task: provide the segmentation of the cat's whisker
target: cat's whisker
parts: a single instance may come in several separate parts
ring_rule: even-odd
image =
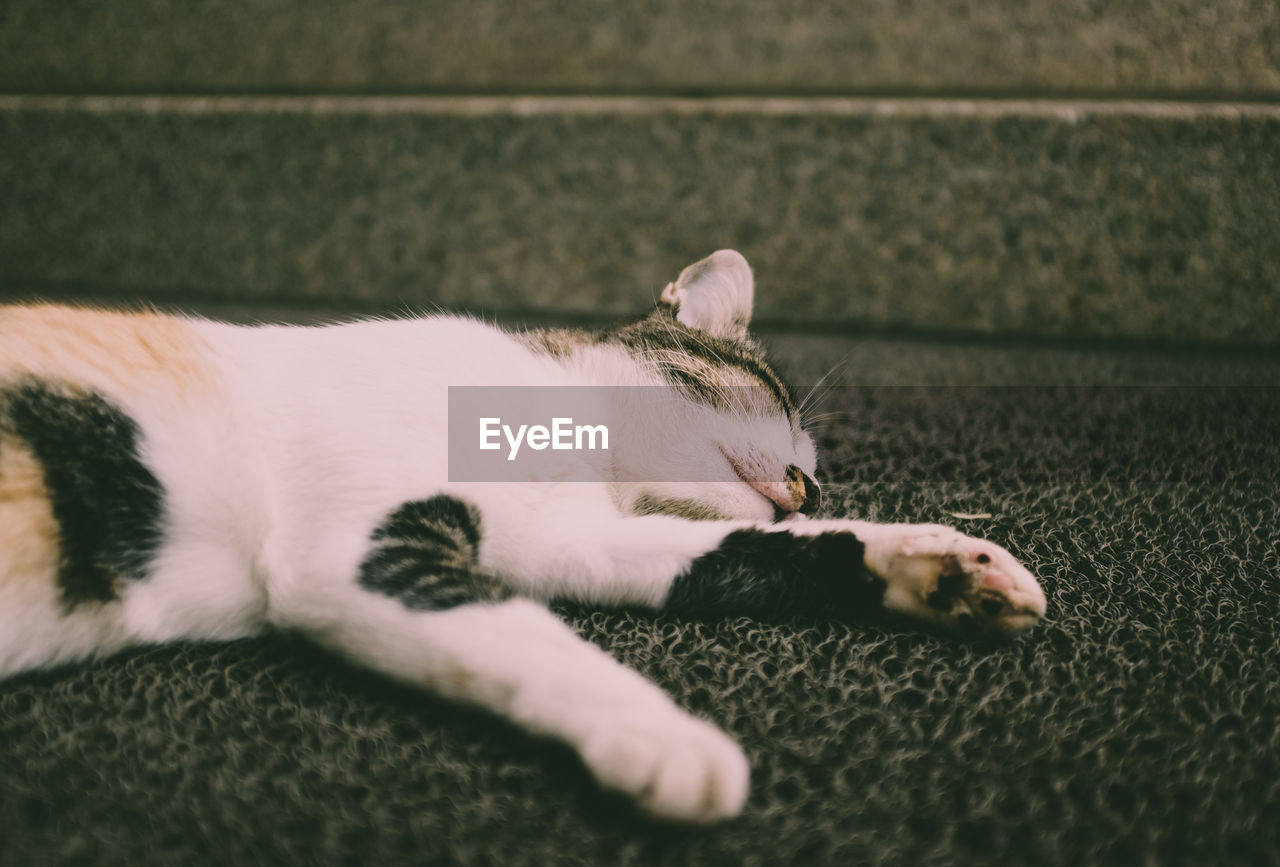
[[[803,416],[807,408],[816,401],[820,401],[823,396],[830,393],[834,386],[828,386],[823,391],[819,391],[829,378],[838,371],[842,372],[850,366],[852,359],[846,358],[832,366],[809,390],[804,399],[800,402],[797,411]]]

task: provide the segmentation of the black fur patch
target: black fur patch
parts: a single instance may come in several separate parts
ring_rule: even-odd
[[[426,500],[409,502],[396,509],[371,535],[372,548],[360,566],[359,583],[365,588],[394,598],[414,610],[442,610],[473,602],[494,601],[510,597],[512,593],[495,578],[479,571],[477,557],[480,534],[479,514],[464,502],[449,496],[442,495]]]
[[[812,537],[757,530],[741,530],[728,534],[718,547],[695,560],[686,572],[677,577],[667,598],[666,609],[713,617],[748,615],[768,619],[794,615],[847,617],[881,610],[885,584],[864,567],[864,544],[851,533],[823,533]]]
[[[943,572],[939,576],[936,588],[926,599],[926,604],[935,609],[946,612],[952,611],[969,583],[969,579],[960,568],[958,562],[953,555],[943,560]]]
[[[25,441],[42,468],[53,515],[59,527],[61,562],[58,578],[63,602],[69,609],[82,602],[107,602],[117,597],[117,581],[144,577],[163,536],[164,492],[157,478],[142,462],[139,454],[140,432],[135,422],[99,394],[29,380],[0,395],[0,425]]]

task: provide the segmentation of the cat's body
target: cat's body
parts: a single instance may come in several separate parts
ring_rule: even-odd
[[[747,335],[753,287],[745,260],[726,250],[685,270],[649,318],[604,333],[546,332],[511,335],[477,321],[447,316],[318,327],[245,327],[147,314],[104,313],[56,307],[0,308],[0,676],[156,641],[235,638],[275,627],[297,630],[378,671],[484,707],[574,746],[597,778],[662,816],[705,821],[737,813],[746,797],[747,762],[732,740],[676,708],[659,690],[578,638],[535,601],[559,597],[704,614],[860,614],[887,609],[939,624],[1014,634],[1044,614],[1044,597],[1034,579],[1000,548],[937,526],[794,520],[816,507],[815,454],[790,398]],[[507,483],[449,481],[449,386],[654,388],[674,386],[695,412],[714,415],[714,425],[673,431],[667,419],[617,415],[631,428],[630,451],[566,456],[575,477]],[[693,465],[711,468],[696,482],[679,482]],[[725,401],[729,390],[742,388],[758,397]]]

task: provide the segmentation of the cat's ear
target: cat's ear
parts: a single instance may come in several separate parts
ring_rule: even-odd
[[[728,249],[718,251],[706,258],[685,268],[674,283],[668,284],[661,294],[661,302],[675,308],[677,320],[690,327],[706,331],[718,337],[744,338],[751,317],[753,302],[753,278],[750,266],[740,253]]]

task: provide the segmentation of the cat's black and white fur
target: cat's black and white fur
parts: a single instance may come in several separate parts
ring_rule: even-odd
[[[753,297],[752,273],[740,254],[723,250],[683,271],[647,318],[599,333],[552,331],[511,334],[470,319],[445,316],[312,327],[247,327],[149,314],[106,313],[48,306],[0,308],[0,674],[72,661],[142,643],[248,636],[275,626],[295,630],[379,672],[485,708],[574,747],[595,777],[660,816],[701,822],[735,815],[747,796],[748,762],[739,747],[719,730],[679,709],[662,691],[578,637],[541,604],[552,597],[717,615],[850,617],[886,609],[940,625],[1013,635],[1043,616],[1046,600],[1034,578],[1002,548],[940,526],[804,519],[818,503],[815,450],[790,396],[747,332]],[[713,425],[673,429],[668,417],[629,419],[631,447],[587,468],[596,482],[450,483],[447,467],[447,388],[452,385],[668,386]],[[760,398],[723,400],[740,386]]]

